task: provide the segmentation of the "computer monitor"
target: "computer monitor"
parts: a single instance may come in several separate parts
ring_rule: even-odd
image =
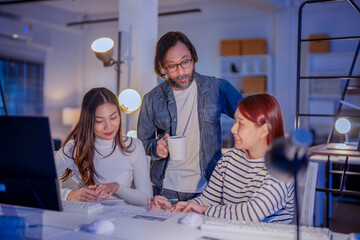
[[[49,121],[47,117],[0,116],[0,203],[16,205],[60,211],[62,210],[56,169],[54,160],[52,140],[50,132]]]

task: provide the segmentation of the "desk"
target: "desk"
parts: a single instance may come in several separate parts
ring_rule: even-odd
[[[327,148],[328,144],[324,143],[326,144],[322,144],[310,147],[309,150],[309,154],[312,155],[323,155],[330,156],[328,155],[336,156],[355,157],[360,157],[360,151],[352,150],[347,150],[329,149]]]
[[[326,206],[326,226],[329,227],[329,222],[331,206],[331,193],[335,193],[350,196],[360,196],[360,191],[353,191],[344,189],[347,175],[353,175],[360,176],[360,172],[354,172],[348,171],[348,164],[360,164],[360,151],[350,150],[327,149],[328,144],[315,145],[317,146],[310,147],[308,152],[311,157],[310,159],[316,161],[326,161],[326,165],[325,176],[326,176],[324,188],[316,188],[316,191],[325,192],[327,197]],[[337,189],[332,188],[330,180],[330,174],[341,174],[340,185]],[[331,170],[331,163],[335,163],[339,163],[344,165],[343,170]],[[322,158],[322,156],[326,156],[326,159]],[[321,157],[314,157],[319,156]]]
[[[69,240],[86,239],[93,240],[126,239],[133,240],[147,239],[168,240],[200,240],[204,233],[200,229],[178,224],[178,219],[183,216],[179,214],[163,222],[159,222],[132,218],[118,218],[114,221],[115,229],[112,233],[99,235],[85,232],[79,230],[81,225],[89,223],[99,218],[103,218],[103,214],[110,210],[115,209],[107,205],[101,212],[88,215],[84,214],[79,214],[51,211],[20,207],[6,206],[10,208],[16,209],[18,216],[31,217],[40,221],[41,227],[34,228],[32,234],[32,239],[45,239],[56,240],[65,239]],[[229,240],[234,239],[239,239],[239,235],[223,233],[214,233],[210,234],[206,233],[206,236]],[[348,234],[333,233],[333,240],[347,240]],[[253,240],[260,240],[264,239],[264,235],[251,238]],[[132,209],[137,209],[144,210],[144,208],[126,205]],[[0,215],[2,215],[1,208],[0,209]]]

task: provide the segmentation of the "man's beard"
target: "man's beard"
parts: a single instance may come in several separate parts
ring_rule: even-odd
[[[173,79],[169,77],[167,79],[169,83],[172,87],[177,89],[184,90],[188,88],[191,84],[193,82],[194,78],[195,68],[192,73],[193,74],[186,74],[179,76],[178,76],[174,79]],[[188,83],[180,84],[176,81],[185,78],[189,78],[189,79]]]

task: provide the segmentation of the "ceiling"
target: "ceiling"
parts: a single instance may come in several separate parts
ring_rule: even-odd
[[[255,8],[259,10],[270,11],[274,11],[283,10],[298,0],[158,0],[159,9],[159,13],[169,10],[184,10],[198,6],[201,4],[219,3],[224,4],[229,2],[237,6],[242,7],[242,6]],[[49,6],[73,13],[92,16],[99,15],[113,14],[118,12],[118,8],[119,0],[46,0],[31,0],[35,3]],[[9,3],[5,5],[15,5],[25,3],[23,2],[29,3],[32,1],[16,0],[11,1],[7,0],[0,0],[0,4]]]
[[[57,0],[53,1],[44,1],[42,4],[48,5],[57,8],[71,12],[92,15],[100,15],[117,12],[118,10],[118,4],[119,0]]]
[[[21,4],[40,4],[49,6],[70,12],[91,15],[101,15],[105,14],[114,13],[118,11],[119,0],[27,0],[29,1],[21,0],[0,0],[0,4],[9,6],[13,5],[13,6]],[[211,0],[158,0],[159,8],[163,8],[181,6],[191,5],[196,3],[213,1]]]
[[[177,10],[181,10],[201,4],[220,2],[224,3],[229,2],[238,4],[240,6],[251,6],[257,8],[261,8],[271,10],[280,10],[285,8],[291,5],[294,0],[158,0],[159,12],[163,9],[176,8],[180,8]],[[44,1],[43,4],[49,5],[53,7],[60,8],[64,10],[73,12],[82,13],[86,13],[89,15],[97,15],[109,13],[117,11],[118,5],[119,0],[58,0],[52,1]]]

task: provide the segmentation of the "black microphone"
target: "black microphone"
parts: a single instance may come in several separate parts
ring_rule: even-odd
[[[297,129],[294,133],[288,136],[281,138],[275,139],[269,149],[266,153],[265,158],[265,164],[269,171],[273,176],[282,180],[287,180],[290,178],[294,177],[294,173],[296,173],[306,168],[308,161],[307,150],[313,141],[313,135],[309,130],[305,129]]]

